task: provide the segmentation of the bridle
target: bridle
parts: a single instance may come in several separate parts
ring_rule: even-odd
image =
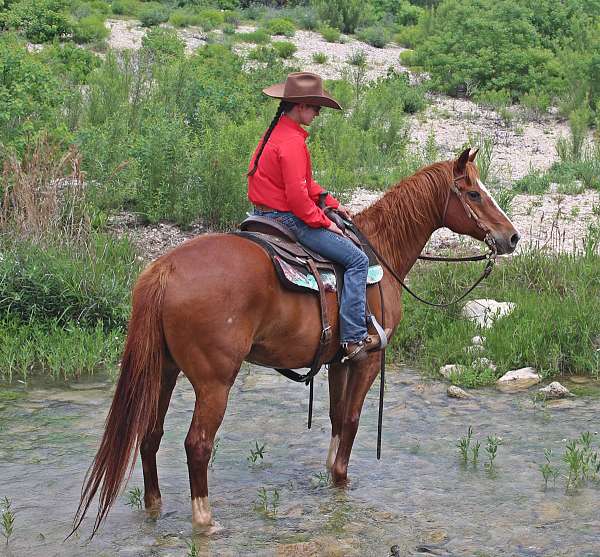
[[[447,194],[442,218],[442,226],[445,226],[446,216],[451,196],[453,193],[457,196],[463,207],[467,216],[474,221],[477,226],[485,233],[484,241],[489,248],[489,252],[481,255],[460,257],[444,257],[420,255],[418,259],[430,261],[461,262],[487,260],[487,263],[481,275],[474,284],[459,297],[447,303],[436,303],[425,300],[412,291],[405,283],[403,279],[397,274],[389,264],[373,246],[363,233],[362,235],[366,243],[371,249],[377,258],[390,273],[410,295],[422,303],[435,307],[448,307],[461,301],[477,287],[491,272],[496,261],[497,253],[496,243],[490,230],[486,225],[482,223],[481,219],[465,199],[463,191],[459,187],[458,180],[466,180],[466,174],[456,177],[454,177]]]

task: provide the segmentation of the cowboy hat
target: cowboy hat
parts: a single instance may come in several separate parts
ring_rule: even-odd
[[[341,110],[341,105],[323,88],[322,79],[319,75],[309,72],[296,72],[288,74],[285,83],[279,83],[263,89],[263,93],[271,97],[297,103],[304,103],[319,106],[328,107]]]

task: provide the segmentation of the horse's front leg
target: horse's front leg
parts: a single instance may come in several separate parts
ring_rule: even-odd
[[[333,483],[340,486],[347,482],[347,469],[353,444],[358,427],[361,412],[365,397],[380,369],[380,352],[373,352],[368,359],[362,362],[351,364],[345,395],[345,404],[340,441],[336,457],[331,470]]]
[[[329,412],[332,429],[331,439],[326,464],[328,470],[331,470],[336,457],[339,446],[345,409],[345,396],[348,377],[348,365],[337,363],[330,365],[328,375],[329,388],[330,408]]]

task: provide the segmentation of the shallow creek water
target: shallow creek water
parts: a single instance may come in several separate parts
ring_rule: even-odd
[[[553,448],[555,465],[561,463],[565,442],[585,431],[599,431],[600,397],[582,396],[542,407],[533,404],[530,392],[507,394],[491,389],[476,390],[474,400],[449,399],[444,383],[426,379],[405,367],[388,372],[382,460],[376,461],[377,382],[367,398],[350,465],[351,486],[343,490],[324,485],[324,465],[330,437],[326,373],[317,378],[313,430],[306,431],[307,390],[266,369],[248,366],[242,369],[231,394],[209,483],[214,516],[224,529],[211,537],[193,537],[184,441],[193,408],[193,391],[185,378],[180,376],[167,417],[157,464],[163,497],[162,515],[156,520],[147,518],[144,511],[129,507],[121,496],[97,536],[88,544],[84,543],[92,522],[86,518],[80,537],[64,542],[78,499],[83,477],[94,455],[112,393],[112,383],[97,377],[69,384],[32,382],[26,387],[0,387],[0,496],[11,499],[16,518],[11,544],[0,547],[0,554],[16,556],[186,556],[192,538],[200,555],[388,556],[392,545],[399,546],[398,555],[462,555],[585,556],[600,555],[600,488],[592,485],[566,495],[564,477],[544,491],[539,465],[544,462],[544,448]],[[462,466],[456,444],[470,424],[482,444],[479,466]],[[492,474],[485,467],[485,437],[494,434],[503,438]],[[265,487],[271,507],[275,488],[279,495],[276,518],[268,517],[256,508],[259,489]],[[256,441],[265,445],[264,461],[251,466],[247,458]],[[141,465],[137,464],[127,488],[142,487]]]

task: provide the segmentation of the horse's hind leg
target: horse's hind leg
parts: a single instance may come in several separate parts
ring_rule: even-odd
[[[173,390],[175,386],[179,370],[171,365],[163,369],[161,386],[156,423],[153,430],[144,436],[140,448],[144,480],[144,498],[145,508],[150,511],[159,511],[161,503],[161,493],[159,487],[156,463],[156,456],[163,434],[163,428],[165,416],[168,408]]]
[[[330,445],[326,463],[327,469],[331,470],[335,460],[340,441],[342,427],[345,409],[345,401],[346,387],[348,379],[348,365],[338,363],[330,365],[328,373],[330,406],[329,412],[332,429]]]
[[[214,438],[224,416],[231,384],[215,380],[196,386],[196,402],[191,425],[185,441],[189,474],[192,504],[192,523],[194,527],[206,530],[215,524],[213,520],[208,499],[208,487],[207,470],[212,453]]]

